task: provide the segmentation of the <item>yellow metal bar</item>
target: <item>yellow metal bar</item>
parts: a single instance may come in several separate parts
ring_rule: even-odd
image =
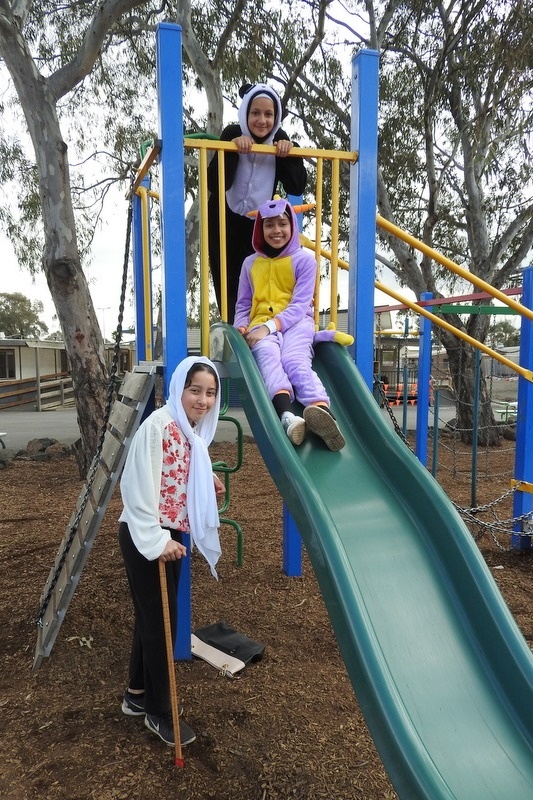
[[[146,359],[151,362],[152,358],[153,319],[151,303],[151,280],[150,261],[149,238],[149,221],[148,190],[144,187],[138,186],[135,193],[140,197],[141,211],[142,266],[143,284],[142,289],[144,305],[144,330]]]
[[[320,259],[321,249],[320,245],[322,232],[322,213],[323,191],[323,158],[318,158],[317,163],[317,174],[315,196],[316,203],[315,220],[315,243],[314,248],[317,265],[314,298],[314,309],[315,325],[318,325],[319,313],[320,270]]]
[[[203,223],[200,227],[200,323],[201,351],[202,355],[209,356],[209,276],[208,265],[209,261],[208,250],[208,225]],[[199,157],[199,196],[200,218],[207,223],[208,192],[207,187],[207,150],[200,150]]]
[[[520,314],[533,320],[533,311],[514,300],[485,281],[441,254],[437,251],[404,231],[400,228],[379,215],[377,215],[377,224],[381,227],[427,255],[464,279],[483,290],[509,307],[514,309]]]
[[[287,156],[292,157],[326,158],[332,160],[346,160],[354,162],[358,160],[358,153],[354,151],[320,150],[310,148],[294,147]],[[231,142],[207,139],[190,139],[184,138],[184,147],[202,150],[227,150],[237,152],[237,147],[235,143]],[[270,145],[262,145],[254,144],[251,151],[261,153],[276,155],[276,146]]]
[[[524,492],[533,493],[533,484],[529,482],[517,480],[518,479],[512,479],[510,483],[511,487],[519,490]]]
[[[524,368],[493,350],[449,323],[433,314],[423,307],[403,296],[397,292],[378,281],[374,281],[375,288],[387,294],[408,307],[417,313],[428,318],[435,324],[449,331],[460,338],[461,338],[480,350],[524,377],[528,381],[533,382],[533,371]],[[300,233],[300,243],[304,246],[310,249],[315,249],[315,243],[307,237]],[[348,263],[338,258],[338,266],[344,269],[349,269]],[[323,247],[319,252],[323,257],[330,258],[330,254]]]
[[[220,283],[221,307],[220,311],[222,321],[227,322],[228,318],[227,288],[226,227],[225,175],[225,163],[223,151],[219,151],[217,155],[218,159],[218,193],[219,225],[219,237],[220,251],[219,255],[220,263]]]
[[[392,289],[375,280],[375,287],[413,310],[417,313],[429,319],[435,324],[447,330],[498,361],[524,377],[528,381],[533,382],[533,372],[518,365],[447,322],[428,311],[425,307],[420,306],[416,303],[407,299]]]
[[[331,260],[331,253],[325,249],[320,247],[319,242],[314,242],[310,239],[304,234],[300,234],[299,238],[300,242],[303,246],[315,251],[319,255]],[[348,270],[350,265],[345,261],[339,258],[337,260],[337,264],[341,269]]]
[[[332,245],[330,275],[330,322],[337,326],[338,286],[338,245],[339,211],[340,179],[340,163],[337,159],[331,162],[332,171],[331,180],[332,185],[331,194],[331,205],[332,209],[331,226]]]

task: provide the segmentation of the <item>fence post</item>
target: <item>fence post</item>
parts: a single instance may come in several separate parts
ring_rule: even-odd
[[[427,467],[428,435],[428,423],[430,396],[432,341],[432,323],[430,319],[422,316],[420,322],[417,397],[415,453],[422,464]],[[431,300],[434,295],[430,292],[423,292],[420,297],[421,301]]]
[[[518,400],[516,430],[515,463],[515,479],[531,482],[533,474],[533,384],[519,374],[518,383]],[[533,364],[533,323],[526,317],[522,315],[520,343],[520,365],[532,370]],[[511,548],[519,550],[531,550],[531,533],[529,529],[529,520],[522,522],[515,523],[511,537]],[[515,518],[531,514],[533,507],[533,497],[531,493],[518,490],[514,492],[513,505],[513,514]],[[523,290],[522,299],[523,305],[529,309],[533,309],[533,267],[529,266],[523,273]]]

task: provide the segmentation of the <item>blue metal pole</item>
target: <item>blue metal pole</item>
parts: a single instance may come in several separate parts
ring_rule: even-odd
[[[133,196],[132,243],[133,271],[135,307],[135,325],[137,362],[146,361],[147,345],[145,331],[145,298],[144,289],[143,244],[142,208],[140,196],[136,194]],[[146,176],[141,183],[141,187],[148,191],[150,187],[150,177]],[[152,301],[152,288],[150,283],[149,291],[150,295],[150,301]]]
[[[430,398],[431,365],[432,347],[431,341],[432,335],[432,321],[422,316],[420,320],[419,352],[418,371],[417,397],[415,454],[423,465],[427,466],[429,408]],[[423,292],[420,297],[421,301],[430,300],[434,295],[430,292]]]
[[[161,164],[161,225],[162,247],[162,324],[164,387],[166,396],[169,379],[177,365],[187,354],[185,211],[185,193],[182,92],[182,45],[181,26],[169,23],[163,23],[158,26],[156,35],[157,79],[159,123],[159,137],[162,141]]]
[[[162,141],[161,162],[161,193],[162,293],[163,380],[165,397],[167,396],[170,377],[178,364],[187,354],[186,276],[185,241],[185,193],[182,95],[182,57],[181,26],[163,22],[158,26],[156,35],[157,83],[159,122],[159,137]],[[191,659],[191,589],[190,556],[182,561],[177,598],[179,606],[178,627],[174,653],[176,659]]]
[[[533,384],[519,375],[518,388],[518,400],[515,455],[515,479],[533,483]],[[520,364],[529,369],[533,369],[533,324],[527,317],[522,317],[520,343]],[[531,550],[531,536],[529,532],[527,522],[515,523],[511,540],[511,547],[518,550]],[[533,508],[533,495],[529,492],[517,490],[514,494],[513,505],[513,517],[520,517],[524,515],[531,515]],[[528,267],[524,272],[522,302],[525,307],[533,309],[533,267]]]
[[[282,567],[284,574],[290,577],[298,577],[302,575],[302,542],[300,534],[293,518],[284,502],[283,504],[283,514],[282,518],[283,522],[282,547]],[[298,196],[288,195],[288,199],[292,206],[302,204],[303,200],[302,195]],[[298,226],[301,233],[303,229],[303,214],[299,213],[297,216]]]
[[[370,390],[373,386],[373,347],[376,215],[377,201],[377,173],[379,52],[371,50],[361,50],[352,61],[352,101],[351,148],[359,153],[358,161],[351,166],[350,193],[350,214],[348,331],[355,336],[355,342],[351,349],[360,372]]]

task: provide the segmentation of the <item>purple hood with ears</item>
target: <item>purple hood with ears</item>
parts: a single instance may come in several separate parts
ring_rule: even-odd
[[[291,237],[286,246],[278,251],[277,255],[282,256],[286,256],[292,254],[300,247],[299,236],[299,230],[296,215],[290,203],[285,199],[269,200],[259,207],[256,218],[253,231],[252,242],[253,246],[257,253],[263,254],[265,251],[265,242],[262,223],[264,219],[287,215],[291,224]]]

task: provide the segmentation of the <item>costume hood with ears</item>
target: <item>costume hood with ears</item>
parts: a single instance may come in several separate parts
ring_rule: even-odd
[[[253,229],[252,242],[254,248],[256,252],[270,255],[273,249],[266,244],[263,229],[263,221],[266,219],[286,215],[291,223],[291,236],[285,247],[275,252],[275,256],[286,256],[292,254],[300,247],[298,223],[295,213],[290,203],[285,199],[269,200],[262,204],[258,209]]]
[[[266,84],[245,84],[240,88],[239,95],[242,99],[238,113],[238,120],[243,134],[262,144],[272,144],[275,135],[281,126],[282,116],[282,110],[281,99],[275,90]],[[273,101],[274,107],[274,125],[272,130],[267,137],[259,142],[251,133],[248,126],[248,117],[249,111],[252,101],[260,96],[267,97]]]

